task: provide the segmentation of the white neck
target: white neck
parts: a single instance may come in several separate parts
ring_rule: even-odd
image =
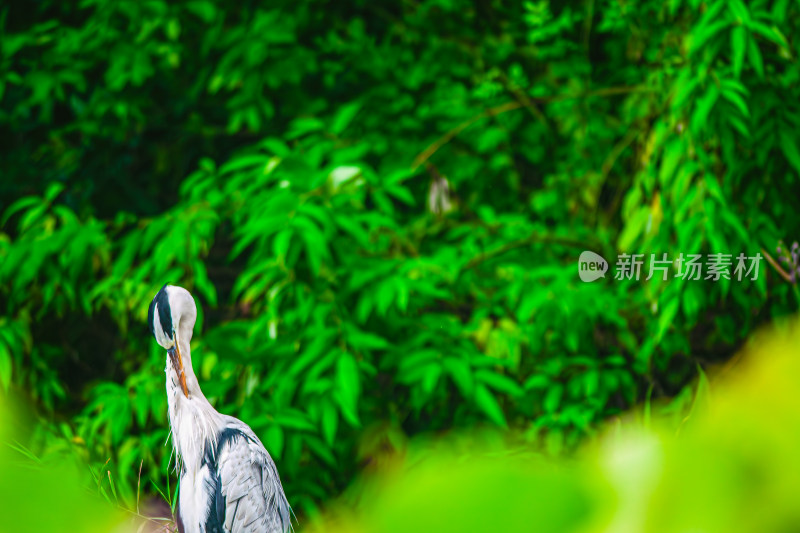
[[[188,472],[195,473],[199,470],[207,442],[214,442],[215,436],[222,423],[221,416],[208,401],[202,392],[192,366],[190,346],[191,330],[183,331],[180,323],[177,332],[177,339],[182,359],[189,397],[187,398],[182,389],[177,374],[168,357],[165,371],[170,423],[174,448],[179,461],[181,461]]]

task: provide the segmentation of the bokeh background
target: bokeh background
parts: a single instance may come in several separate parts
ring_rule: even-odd
[[[191,353],[204,391],[218,409],[249,422],[277,462],[287,495],[303,525],[321,523],[327,507],[364,508],[366,477],[439,448],[437,435],[463,435],[446,446],[448,460],[468,450],[557,461],[600,439],[601,427],[644,405],[637,427],[660,409],[674,433],[697,404],[699,375],[732,359],[755,329],[798,311],[796,238],[800,237],[800,41],[800,4],[790,0],[608,0],[507,2],[448,0],[263,2],[82,0],[25,2],[7,0],[0,9],[0,397],[15,410],[10,461],[76,463],[76,482],[126,512],[143,514],[142,501],[175,501],[164,388],[165,355],[150,337],[145,319],[150,298],[167,281],[190,289],[201,308]],[[733,254],[762,255],[757,280],[683,280],[676,269],[645,281],[650,254]],[[579,281],[578,256],[588,249],[615,263],[618,253],[644,253],[647,261],[640,280]],[[540,518],[558,508],[576,521],[615,504],[580,499],[558,476],[537,481],[529,499],[562,494],[565,507],[542,506]],[[517,467],[498,466],[498,486],[515,488]],[[781,353],[799,351],[796,338],[776,345]],[[572,523],[555,521],[552,531],[571,531]]]

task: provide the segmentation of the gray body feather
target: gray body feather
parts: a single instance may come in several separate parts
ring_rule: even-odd
[[[195,468],[188,468],[185,460],[181,469],[181,481],[179,507],[182,533],[286,533],[290,528],[290,507],[284,493],[274,461],[253,431],[247,425],[235,418],[216,413],[217,429],[212,431],[201,460],[197,463]]]
[[[228,423],[218,443],[217,464],[220,494],[224,503],[223,531],[227,533],[285,533],[290,528],[290,510],[279,477],[276,466],[268,453],[257,437],[247,425],[232,417],[226,417]]]

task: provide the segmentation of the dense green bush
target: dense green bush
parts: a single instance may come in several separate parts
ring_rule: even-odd
[[[140,463],[145,492],[166,491],[168,458],[163,352],[149,337],[144,323],[148,302],[165,281],[189,288],[202,306],[192,351],[203,389],[221,411],[237,415],[254,427],[276,459],[291,503],[306,512],[346,486],[360,466],[401,445],[405,435],[485,423],[517,430],[554,453],[593,433],[594,424],[648,396],[675,395],[700,366],[726,359],[757,324],[797,309],[796,286],[774,251],[798,227],[800,88],[797,2],[727,1],[513,3],[430,0],[394,4],[309,2],[242,5],[200,0],[175,3],[86,0],[77,2],[7,3],[1,10],[0,108],[2,232],[0,236],[0,385],[34,404],[41,420],[30,441],[40,452],[70,449],[97,468],[107,463],[125,503],[134,502]],[[758,280],[685,281],[678,278],[582,283],[576,273],[581,251],[594,250],[613,263],[618,253],[771,255],[776,266],[761,262]]]

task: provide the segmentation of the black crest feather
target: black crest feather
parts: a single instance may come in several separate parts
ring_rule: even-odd
[[[154,316],[156,305],[157,307],[161,326],[165,335],[172,340],[173,336],[173,329],[171,312],[168,297],[166,291],[167,283],[159,291],[153,299],[149,307],[148,314],[148,321],[151,333],[155,338],[155,331]]]

